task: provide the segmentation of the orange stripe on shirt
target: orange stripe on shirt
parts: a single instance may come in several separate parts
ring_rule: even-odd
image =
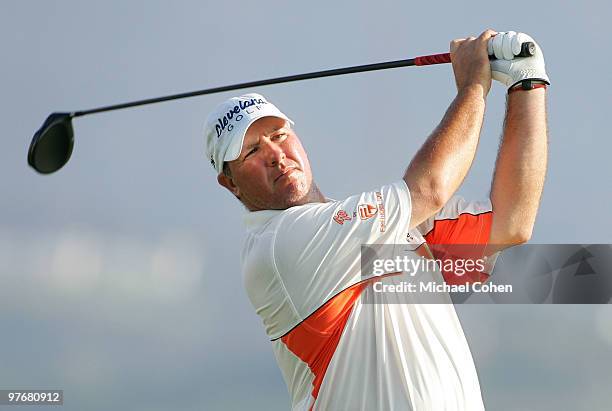
[[[425,239],[432,249],[433,254],[436,259],[470,259],[475,260],[482,257],[490,235],[493,217],[492,211],[474,215],[465,213],[460,215],[455,219],[435,220],[433,229],[425,235]],[[461,275],[443,270],[444,279],[449,284],[461,284],[486,281],[490,276],[486,273],[475,270],[468,270]],[[476,247],[466,247],[472,244]]]
[[[314,375],[312,397],[316,400],[326,371],[336,349],[345,326],[352,311],[355,302],[370,281],[359,283],[343,291],[327,302],[290,332],[280,339],[291,352],[307,364]],[[314,401],[310,409],[314,407]]]

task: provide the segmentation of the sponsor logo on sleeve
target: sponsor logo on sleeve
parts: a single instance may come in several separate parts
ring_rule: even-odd
[[[371,204],[365,203],[367,204],[360,204],[358,207],[358,212],[361,219],[362,220],[366,220],[376,215],[377,211],[378,211],[377,207]]]
[[[380,227],[380,232],[384,232],[386,230],[385,221],[385,215],[382,194],[377,192],[376,195],[376,200],[379,206],[368,203],[359,204],[356,209],[350,213],[344,210],[338,210],[333,217],[333,221],[343,226],[345,222],[359,221],[357,217],[363,221],[368,220],[377,215],[379,215]]]
[[[333,218],[334,221],[340,225],[343,225],[345,221],[351,221],[352,219],[347,213],[345,210],[339,210]]]
[[[384,199],[382,193],[378,192],[376,192],[376,199],[379,218],[379,230],[381,233],[386,231],[386,219],[384,203]]]
[[[423,237],[416,229],[410,230],[412,231],[407,232],[406,237],[405,239],[407,243],[418,247],[424,243],[425,243],[425,239]]]

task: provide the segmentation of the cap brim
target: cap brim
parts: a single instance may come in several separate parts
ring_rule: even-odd
[[[260,117],[254,118],[249,121],[241,132],[240,137],[239,144],[235,144],[234,141],[238,142],[238,140],[235,136],[235,138],[230,145],[227,150],[224,157],[223,162],[227,162],[232,161],[237,159],[240,155],[246,134],[250,126],[258,120],[265,117],[275,117],[283,119],[290,123],[290,125],[294,125],[293,121],[287,117],[283,115],[275,115],[267,114]]]

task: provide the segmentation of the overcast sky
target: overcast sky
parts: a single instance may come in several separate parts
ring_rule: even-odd
[[[241,204],[216,184],[214,172],[204,157],[203,122],[209,110],[231,94],[227,93],[84,117],[74,121],[76,142],[71,162],[57,174],[41,177],[26,165],[26,154],[31,137],[51,111],[72,111],[143,98],[303,72],[393,60],[447,51],[451,39],[478,34],[486,28],[529,32],[543,48],[552,85],[549,90],[550,166],[532,243],[612,243],[610,140],[609,129],[612,55],[606,51],[612,7],[605,1],[496,2],[320,1],[297,2],[143,1],[3,1],[0,7],[0,105],[3,127],[0,165],[0,388],[64,388],[66,410],[242,410],[288,410],[289,398],[264,331],[242,288],[239,255],[244,233]],[[450,65],[390,70],[251,89],[266,96],[291,118],[309,154],[317,182],[327,197],[339,198],[397,180],[420,145],[442,117],[456,91]],[[457,308],[477,365],[485,402],[489,410],[609,409],[612,398],[612,311],[609,306],[506,306],[476,305]],[[460,194],[476,199],[487,197],[503,117],[505,88],[495,83],[491,92],[477,158]]]

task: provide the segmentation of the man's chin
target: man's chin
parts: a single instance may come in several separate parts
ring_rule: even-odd
[[[304,180],[300,179],[285,187],[283,187],[282,202],[285,207],[286,208],[303,205],[309,203],[309,188]]]

